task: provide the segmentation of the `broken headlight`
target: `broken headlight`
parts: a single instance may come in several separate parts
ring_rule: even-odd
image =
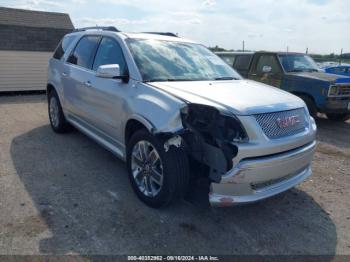
[[[239,142],[246,141],[248,138],[246,133],[241,123],[236,116],[232,115],[228,115],[222,114],[219,110],[214,107],[198,104],[189,104],[181,110],[181,116],[184,127],[193,131],[200,133],[206,141],[219,141],[217,140],[228,142]]]

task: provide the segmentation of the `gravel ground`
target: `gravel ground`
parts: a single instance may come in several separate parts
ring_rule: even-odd
[[[148,208],[137,199],[130,187],[124,164],[110,153],[77,131],[63,135],[54,134],[49,125],[44,95],[0,97],[0,254],[192,254],[326,254],[332,256],[336,254],[350,254],[350,123],[333,123],[324,118],[318,119],[318,146],[313,165],[313,177],[294,189],[268,200],[256,204],[231,208],[211,208],[203,204],[205,197],[197,189],[192,197],[160,211]]]

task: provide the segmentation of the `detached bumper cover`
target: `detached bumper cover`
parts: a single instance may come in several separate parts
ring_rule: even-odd
[[[244,159],[233,169],[223,176],[221,182],[211,184],[211,191],[209,195],[209,200],[212,206],[227,206],[239,204],[252,203],[267,198],[285,191],[295,186],[303,181],[311,175],[311,163],[316,145],[316,140],[302,147],[285,152],[268,156]]]

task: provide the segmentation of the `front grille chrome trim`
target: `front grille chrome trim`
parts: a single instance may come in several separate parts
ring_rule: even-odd
[[[255,114],[254,116],[256,120],[264,132],[267,137],[271,139],[275,139],[295,135],[303,132],[308,128],[309,122],[307,118],[307,114],[304,108],[298,108],[296,109],[269,113]],[[296,116],[299,121],[295,123],[288,126],[281,127],[278,123],[279,119],[288,119],[286,118],[294,119]]]

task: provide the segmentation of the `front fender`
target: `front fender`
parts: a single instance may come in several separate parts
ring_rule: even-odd
[[[325,105],[327,97],[328,89],[330,84],[329,82],[316,79],[307,78],[296,76],[287,76],[285,79],[283,86],[283,89],[292,93],[301,93],[306,94],[313,98],[318,108],[323,108]]]
[[[129,115],[126,122],[124,123],[126,126],[127,120],[134,119],[142,123],[151,132],[155,134],[158,133],[173,133],[183,128],[180,113],[181,108],[186,105],[185,102],[159,89],[140,82],[141,83],[136,84],[133,94],[130,98],[128,108],[129,106]]]

